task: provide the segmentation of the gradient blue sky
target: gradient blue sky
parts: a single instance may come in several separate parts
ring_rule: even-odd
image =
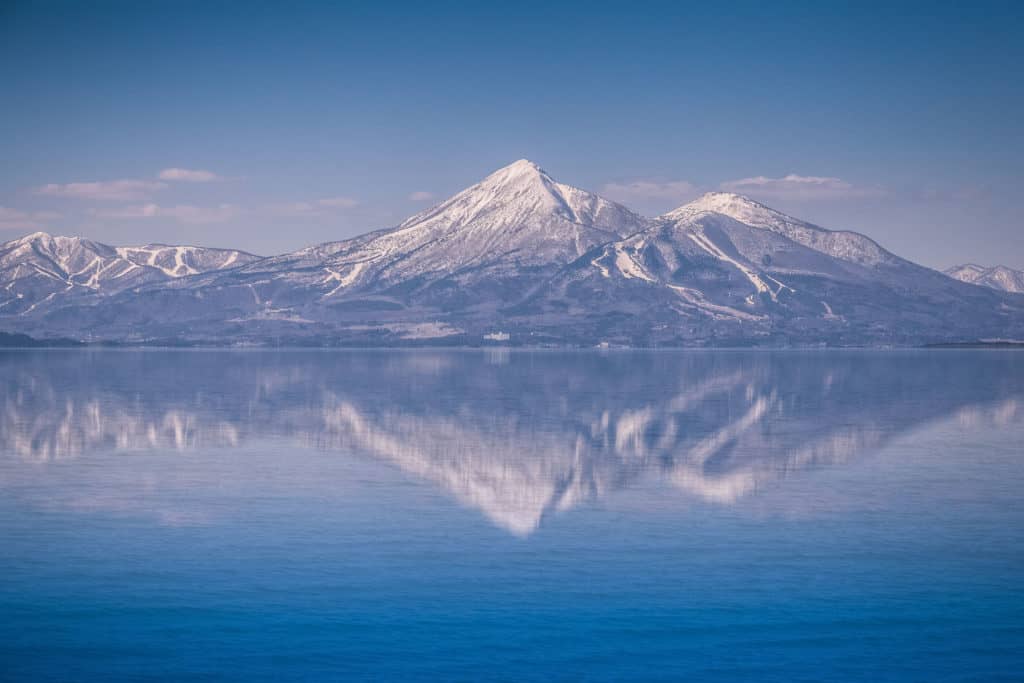
[[[963,260],[1024,268],[1024,73],[1024,11],[1019,3],[560,3],[133,3],[23,2],[0,3],[0,150],[0,240],[38,229],[124,244],[158,241],[241,247],[265,255],[388,226],[521,157],[533,159],[561,181],[606,194],[647,214],[660,213],[708,189],[734,188],[787,212],[829,227],[862,231],[899,254],[940,269]],[[214,174],[164,173],[175,168]]]

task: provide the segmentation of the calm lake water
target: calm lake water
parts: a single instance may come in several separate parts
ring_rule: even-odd
[[[766,352],[511,352],[493,351],[11,351],[0,353],[0,674],[3,680],[372,680],[1021,681],[1024,673],[1024,354],[1010,351]]]

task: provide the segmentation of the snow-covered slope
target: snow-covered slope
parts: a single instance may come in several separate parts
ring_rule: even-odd
[[[805,297],[787,281],[806,276],[825,278],[838,282],[856,282],[868,279],[863,267],[828,257],[775,233],[743,224],[723,214],[708,212],[686,212],[673,219],[667,219],[636,235],[603,246],[551,281],[551,285],[572,299],[574,290],[599,305],[608,304],[620,309],[624,303],[650,307],[660,313],[674,312],[683,318],[702,318],[757,326],[768,321],[769,305],[781,303],[794,308]],[[819,301],[814,301],[811,307],[822,313],[829,309]],[[587,291],[601,292],[595,296]]]
[[[169,277],[176,278],[212,271],[220,271],[255,261],[258,257],[238,250],[214,249],[191,246],[172,246],[160,244],[152,244],[138,247],[119,247],[115,250],[120,257],[140,266],[148,266],[159,270]]]
[[[980,266],[975,264],[965,264],[950,268],[944,271],[949,276],[961,281],[1003,291],[1015,293],[1024,293],[1024,271],[1016,270],[1000,265],[989,267]]]
[[[0,315],[28,315],[42,308],[50,309],[71,300],[77,301],[84,297],[105,296],[147,284],[209,271],[235,267],[252,261],[258,258],[242,251],[184,246],[150,245],[139,247],[116,247],[76,237],[52,236],[41,231],[0,245]]]

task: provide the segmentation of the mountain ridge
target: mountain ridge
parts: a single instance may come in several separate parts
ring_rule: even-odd
[[[88,299],[96,295],[109,295],[133,288],[243,264],[259,258],[242,250],[209,248],[186,245],[151,245],[115,247],[79,237],[60,236],[37,231],[0,245],[0,305],[0,315],[24,315],[32,312],[59,296],[71,300]]]
[[[950,267],[943,272],[951,277],[968,283],[1008,292],[1017,293],[1024,293],[1024,270],[1016,270],[1003,265],[997,265],[988,267],[970,263]]]

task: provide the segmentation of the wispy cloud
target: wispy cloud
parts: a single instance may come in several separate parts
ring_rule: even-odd
[[[836,177],[804,176],[790,174],[783,177],[775,178],[759,176],[723,182],[720,186],[723,190],[759,197],[774,199],[809,200],[847,199],[853,198],[883,195],[881,188],[858,186]]]
[[[975,185],[962,185],[964,186],[943,188],[933,187],[916,188],[904,191],[903,195],[916,200],[931,202],[935,201],[944,202],[969,202],[990,199],[994,193],[992,189],[988,187]]]
[[[180,182],[203,183],[223,180],[224,178],[211,171],[198,169],[168,168],[159,172],[156,179],[127,179],[87,182],[76,182],[63,184],[53,183],[36,188],[34,192],[39,195],[97,201],[140,201],[149,199],[157,192],[169,188],[168,182]]]
[[[160,180],[170,181],[197,182],[199,183],[212,182],[223,180],[223,178],[217,174],[207,170],[176,168],[169,168],[161,170],[158,176]]]
[[[694,197],[698,192],[698,188],[687,180],[636,179],[629,181],[619,181],[607,183],[601,188],[601,194],[613,200],[628,203],[632,201],[653,201],[673,203],[677,204]]]
[[[95,216],[103,218],[122,219],[139,219],[166,218],[189,224],[198,224],[221,223],[229,221],[245,213],[241,207],[230,204],[222,204],[214,206],[201,206],[185,205],[163,206],[152,203],[121,207],[114,209],[93,209],[90,213]]]
[[[60,218],[61,214],[51,211],[24,211],[8,207],[0,206],[0,231],[15,230],[34,231],[46,229],[48,222]]]
[[[333,210],[351,209],[359,205],[358,200],[344,196],[338,197],[325,198],[309,201],[273,204],[267,207],[268,212],[278,216],[298,218],[322,216]]]
[[[114,201],[135,201],[147,199],[154,193],[167,188],[167,184],[163,182],[146,180],[123,179],[121,180],[90,182],[80,182],[64,184],[48,184],[35,189],[36,194],[49,196],[87,200]]]
[[[353,208],[359,204],[358,200],[348,197],[334,197],[330,198],[317,199],[316,204],[323,207],[344,209]]]
[[[411,201],[428,201],[433,200],[435,196],[433,193],[426,191],[415,191],[408,195],[408,199]]]

